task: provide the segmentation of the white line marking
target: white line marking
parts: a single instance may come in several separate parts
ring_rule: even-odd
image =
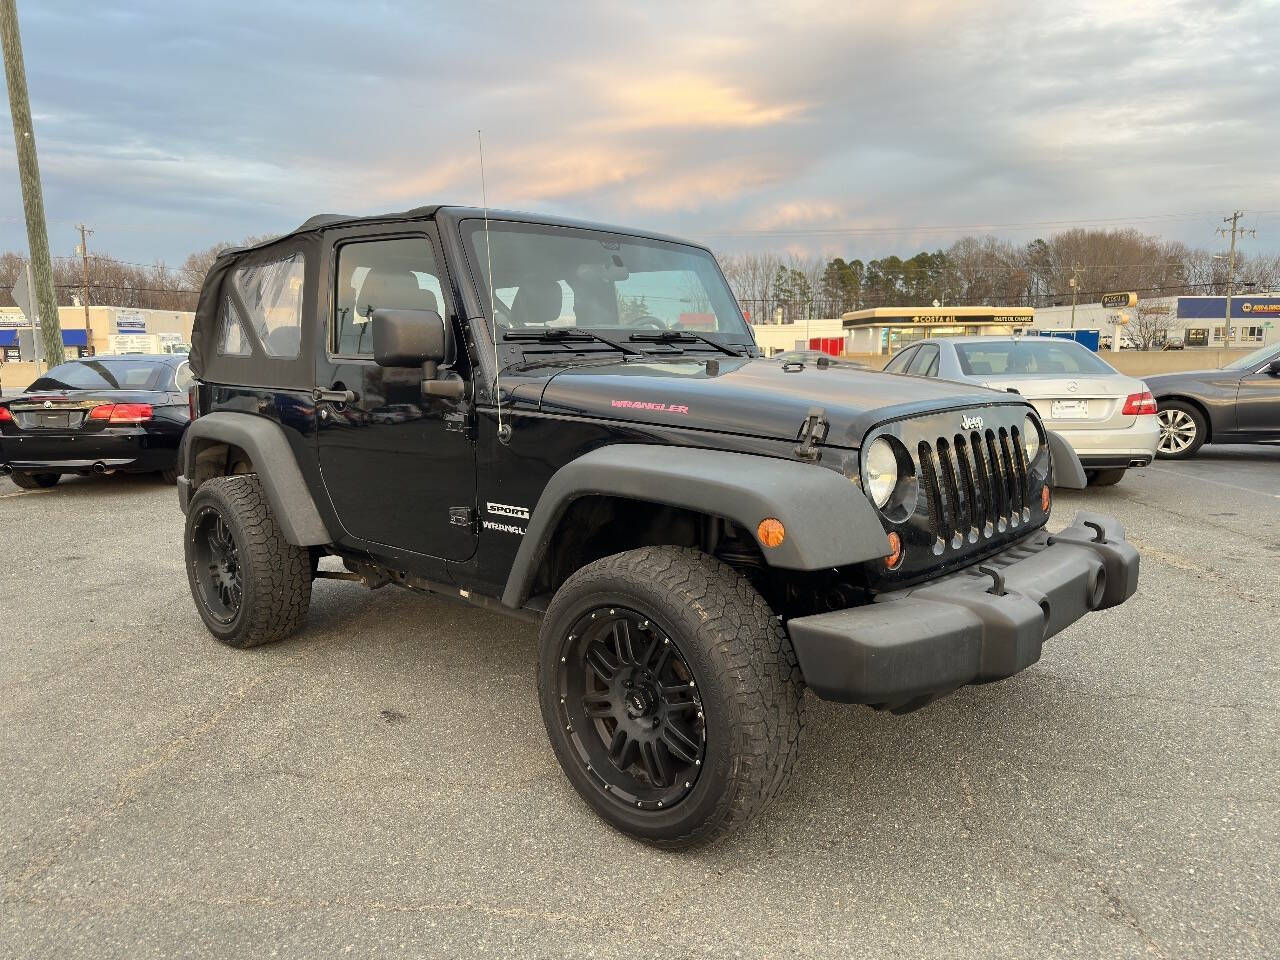
[[[1145,469],[1167,474],[1181,478],[1185,478],[1251,493],[1280,499],[1280,494],[1272,494],[1265,491],[1202,477],[1192,474],[1164,468],[1148,465]]]

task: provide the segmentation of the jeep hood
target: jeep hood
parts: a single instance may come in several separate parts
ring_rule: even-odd
[[[1010,394],[964,384],[841,367],[820,368],[809,364],[789,372],[776,360],[724,357],[713,360],[687,357],[672,360],[652,359],[569,366],[553,375],[542,390],[540,408],[545,412],[712,431],[783,440],[795,440],[811,407],[821,408],[829,426],[826,445],[856,448],[869,428],[886,420],[943,409],[1026,403]]]

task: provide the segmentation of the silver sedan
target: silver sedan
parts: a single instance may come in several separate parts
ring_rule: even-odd
[[[1148,465],[1154,457],[1159,436],[1155,400],[1142,381],[1119,373],[1098,355],[1071,340],[1047,337],[980,337],[931,338],[906,347],[886,364],[885,372],[953,380],[1021,394],[1035,406],[1047,428],[1061,434],[1078,454],[1091,484],[1101,486],[1119,483],[1128,467]]]

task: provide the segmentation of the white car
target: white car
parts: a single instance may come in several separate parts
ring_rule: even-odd
[[[1062,435],[1075,448],[1091,485],[1103,486],[1118,483],[1129,467],[1145,466],[1153,460],[1160,434],[1155,400],[1143,381],[1121,374],[1093,352],[1071,340],[1051,337],[980,337],[930,338],[904,348],[884,368],[886,372],[952,380],[1020,393],[1036,407],[1046,427]]]

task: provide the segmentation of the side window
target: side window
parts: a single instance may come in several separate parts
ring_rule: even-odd
[[[908,365],[914,356],[918,348],[914,347],[910,347],[891,359],[887,365],[883,368],[885,372],[896,373],[904,373]]]
[[[933,376],[937,373],[939,357],[939,348],[935,345],[926,344],[919,347],[916,354],[912,359],[906,371],[909,375],[924,376]]]
[[[249,263],[238,268],[230,277],[249,315],[240,318],[241,322],[249,322],[258,335],[267,356],[284,359],[297,358],[300,348],[303,290],[305,267],[304,255],[299,252],[282,259],[261,263]],[[240,352],[249,353],[247,343]]]
[[[249,356],[252,351],[247,337],[244,332],[241,319],[230,297],[225,297],[222,304],[221,335],[219,342],[218,353],[222,355],[233,356]]]
[[[370,318],[373,310],[380,308],[431,310],[442,313],[444,301],[436,260],[430,243],[423,236],[384,240],[344,243],[338,250],[334,314],[330,331],[330,351],[339,356],[371,357],[373,352]]]
[[[176,388],[180,391],[187,392],[194,383],[194,377],[189,363],[185,362],[178,366],[174,376]]]

